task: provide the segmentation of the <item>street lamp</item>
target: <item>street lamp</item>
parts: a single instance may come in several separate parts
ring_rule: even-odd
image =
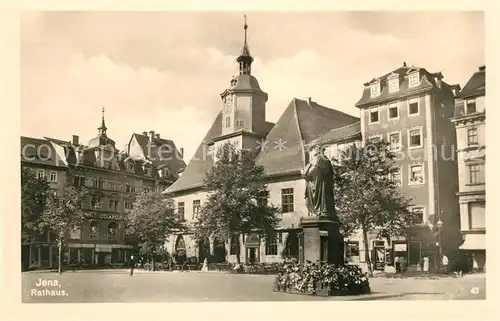
[[[441,231],[444,223],[439,219],[437,223],[436,222],[436,226],[438,230],[438,244],[439,254],[439,258],[441,258],[442,254],[441,234]]]

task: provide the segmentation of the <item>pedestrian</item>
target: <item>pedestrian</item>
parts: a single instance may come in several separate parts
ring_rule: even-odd
[[[423,270],[424,274],[428,274],[429,270],[429,259],[428,257],[424,257],[423,262]]]
[[[448,264],[449,262],[447,256],[443,254],[442,261],[444,272],[444,274],[448,275]]]
[[[135,262],[133,254],[130,258],[129,264],[130,270],[130,276],[133,276],[134,269],[135,267]]]
[[[399,258],[397,255],[394,260],[395,264],[396,273],[400,273],[401,271],[401,267],[400,263]]]

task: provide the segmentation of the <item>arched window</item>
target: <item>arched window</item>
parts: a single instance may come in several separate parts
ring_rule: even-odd
[[[110,222],[108,226],[108,239],[112,240],[116,238],[116,236],[117,224],[114,222]]]
[[[175,245],[175,252],[179,253],[179,251],[184,251],[184,253],[186,249],[185,242],[182,235],[179,235],[177,238]]]
[[[92,221],[90,225],[89,236],[92,238],[97,238],[99,233],[99,223],[95,221]]]

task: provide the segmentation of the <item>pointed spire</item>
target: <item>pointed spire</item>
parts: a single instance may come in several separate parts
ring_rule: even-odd
[[[105,120],[104,115],[105,109],[106,108],[102,107],[102,117],[101,126],[98,128],[100,136],[101,135],[106,135],[107,128],[105,124]]]
[[[253,58],[250,53],[247,40],[247,31],[248,27],[246,17],[246,15],[244,15],[244,42],[241,54],[237,59],[239,63],[239,70],[240,74],[251,74],[251,63],[253,62]]]

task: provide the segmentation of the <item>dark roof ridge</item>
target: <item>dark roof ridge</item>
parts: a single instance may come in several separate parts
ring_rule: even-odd
[[[297,113],[297,106],[296,101],[300,99],[295,98],[294,97],[292,101],[293,105],[293,109],[294,117],[298,130],[300,140],[300,144],[299,147],[300,147],[302,151],[301,155],[304,163],[306,158],[305,155],[304,139],[301,126],[300,125],[300,124]]]

